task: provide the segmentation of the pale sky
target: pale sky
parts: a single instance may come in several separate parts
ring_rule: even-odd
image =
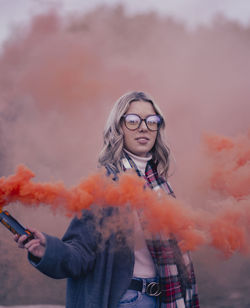
[[[146,12],[150,10],[153,10],[163,15],[169,15],[186,22],[191,27],[201,23],[209,23],[215,14],[222,13],[229,18],[240,22],[245,25],[250,25],[250,0],[0,0],[0,45],[10,34],[13,27],[27,22],[34,14],[44,12],[50,8],[57,6],[59,10],[62,14],[66,14],[69,12],[75,12],[79,13],[88,11],[101,4],[110,4],[108,5],[124,4],[126,11],[130,14],[134,14],[138,12]]]

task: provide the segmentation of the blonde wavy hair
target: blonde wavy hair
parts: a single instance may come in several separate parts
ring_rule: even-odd
[[[121,160],[124,156],[123,148],[124,148],[123,132],[121,124],[122,124],[122,117],[127,111],[131,103],[135,101],[142,101],[151,103],[156,113],[162,117],[163,121],[161,127],[158,132],[155,143],[151,151],[153,161],[157,164],[157,170],[159,175],[167,179],[169,166],[169,156],[170,150],[164,142],[162,136],[163,130],[165,127],[165,121],[162,113],[152,98],[143,92],[129,92],[120,97],[116,102],[113,107],[109,116],[103,133],[104,143],[103,147],[99,155],[99,159],[98,161],[100,166],[104,166],[115,172],[121,171]]]

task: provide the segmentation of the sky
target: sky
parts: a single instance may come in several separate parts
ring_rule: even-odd
[[[250,0],[161,0],[94,0],[90,1],[84,0],[0,0],[0,46],[5,39],[9,37],[13,28],[27,23],[30,18],[34,15],[56,7],[63,14],[74,13],[81,14],[90,10],[101,4],[114,5],[123,4],[128,14],[133,14],[146,12],[152,10],[158,12],[159,14],[172,16],[187,23],[191,28],[202,23],[209,23],[216,14],[222,14],[231,19],[239,22],[245,25],[249,25],[250,21]]]

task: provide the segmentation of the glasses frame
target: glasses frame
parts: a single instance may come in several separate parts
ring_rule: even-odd
[[[122,116],[122,118],[124,121],[124,123],[127,129],[133,131],[134,131],[139,128],[140,128],[142,122],[144,121],[146,126],[148,130],[153,131],[158,131],[160,128],[163,122],[163,118],[161,116],[157,114],[149,115],[145,118],[144,119],[142,118],[137,114],[136,114],[130,113],[132,114],[126,114]],[[140,120],[140,122],[138,126],[139,127],[137,127],[133,129],[129,128],[126,124],[126,120],[125,120],[127,116],[130,116],[128,115],[133,115],[137,116]],[[152,130],[152,129],[148,127],[147,120],[149,117],[153,117],[151,116],[155,116],[159,118],[160,120],[156,130]]]

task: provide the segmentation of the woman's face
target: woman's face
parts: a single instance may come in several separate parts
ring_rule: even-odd
[[[129,130],[125,125],[124,120],[122,123],[122,128],[124,135],[124,145],[125,149],[134,154],[142,157],[146,157],[150,151],[154,146],[157,135],[157,131],[152,131],[147,128],[145,121],[142,121],[140,127],[134,130]],[[155,111],[151,103],[143,101],[133,101],[130,105],[125,115],[128,114],[134,114],[138,115],[143,119],[150,115],[156,115]]]

